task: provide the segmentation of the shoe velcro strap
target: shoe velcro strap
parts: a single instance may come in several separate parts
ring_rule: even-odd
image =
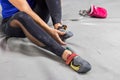
[[[66,31],[67,27],[66,25],[62,25],[62,26]]]
[[[70,64],[70,63],[73,59],[76,55],[77,57],[77,54],[73,53],[67,57],[66,63],[67,65]]]

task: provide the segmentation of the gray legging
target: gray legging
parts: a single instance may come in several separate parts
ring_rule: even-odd
[[[57,23],[61,23],[61,17],[62,13],[61,6],[61,0],[35,0],[36,2],[35,12],[46,22],[48,22],[50,16],[51,16],[53,23],[53,25]]]
[[[59,44],[43,29],[27,14],[23,12],[19,12],[15,13],[12,17],[5,19],[3,19],[1,27],[3,32],[8,36],[11,37],[26,37],[23,31],[20,27],[11,27],[10,22],[11,24],[11,21],[15,20],[19,21],[30,34],[31,35],[36,39],[46,45],[47,49],[48,49],[52,52],[61,57],[65,49]],[[53,25],[54,24],[58,22],[60,22],[61,18],[61,9],[60,0],[38,0],[38,1],[35,8],[35,11],[46,23],[49,19],[49,15],[51,15],[53,21]]]

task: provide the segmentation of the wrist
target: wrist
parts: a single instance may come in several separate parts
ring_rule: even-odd
[[[56,23],[55,25],[54,23],[54,28],[57,29],[61,26],[63,25],[60,23]]]

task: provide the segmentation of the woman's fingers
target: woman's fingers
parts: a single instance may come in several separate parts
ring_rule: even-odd
[[[57,40],[60,44],[64,45],[67,44],[63,41],[61,39],[59,35],[57,35]]]
[[[66,32],[62,32],[58,30],[57,29],[57,33],[60,35],[64,35],[65,33]]]

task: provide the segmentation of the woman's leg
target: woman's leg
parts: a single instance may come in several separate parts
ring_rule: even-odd
[[[62,14],[61,1],[62,0],[45,0],[46,3],[50,14],[53,22],[53,25],[60,23],[61,23]]]
[[[61,18],[62,14],[61,9],[61,1],[59,0],[36,0],[36,5],[37,7],[35,9],[38,14],[42,19],[46,21],[47,18],[48,20],[48,16],[51,16],[53,23],[53,25],[59,23],[61,23]]]
[[[9,20],[6,25],[7,25],[6,30],[5,28],[5,33],[9,36],[15,37],[19,37],[20,36],[21,38],[21,35],[25,34],[30,40],[36,44],[36,45],[41,46],[41,45],[40,41],[41,42],[45,45],[49,47],[52,52],[61,57],[65,49],[54,40],[49,34],[36,23],[30,16],[23,12],[19,12],[17,13],[10,19]],[[17,32],[14,31],[18,30],[17,31]]]
[[[79,56],[74,53],[73,53],[70,51],[65,49],[60,45],[43,29],[38,25],[37,24],[30,16],[23,12],[19,12],[17,13],[7,22],[6,23],[5,33],[10,36],[14,36],[16,37],[16,35],[13,35],[17,33],[15,32],[14,34],[14,30],[17,29],[21,29],[22,32],[19,33],[19,35],[17,35],[18,37],[21,36],[21,33],[26,35],[32,42],[39,46],[44,45],[45,45],[50,48],[51,52],[55,53],[57,56],[62,57],[71,68],[79,73],[84,73],[88,72],[91,68],[90,64],[86,61],[84,60]]]
[[[36,1],[36,5],[34,9],[35,12],[39,15],[41,19],[47,23],[49,21],[50,15],[47,5],[45,1],[46,0],[34,0]]]

